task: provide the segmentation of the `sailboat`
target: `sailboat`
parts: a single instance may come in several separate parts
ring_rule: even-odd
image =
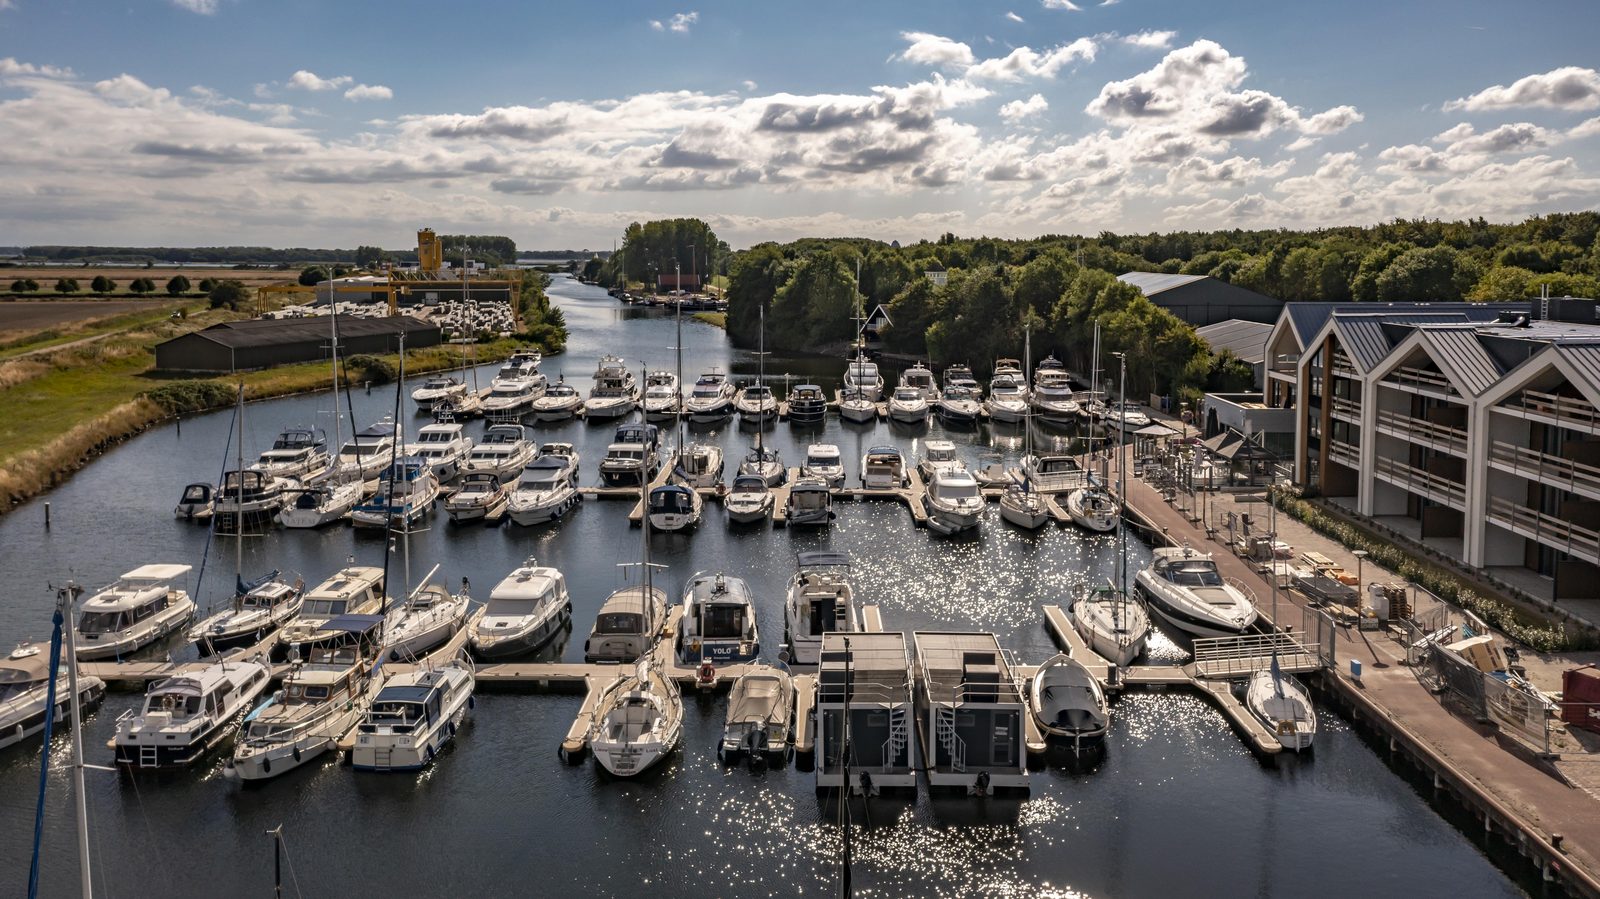
[[[353,471],[344,468],[335,461],[327,477],[288,492],[284,505],[278,513],[279,523],[288,528],[315,528],[345,518],[362,499],[365,492],[364,478],[359,470]],[[332,411],[334,426],[334,447],[342,447],[341,416],[339,406],[339,349],[337,304],[330,296],[330,320],[332,371]]]
[[[759,421],[756,433],[755,445],[738,468],[738,474],[760,477],[769,487],[781,484],[787,479],[787,472],[777,450],[764,448],[762,437],[766,418],[762,417]],[[758,307],[761,320],[761,331],[757,387],[770,399],[771,394],[764,382],[764,366],[766,353],[764,349],[764,307]],[[776,400],[772,404],[772,416],[776,416]]]
[[[1317,718],[1308,693],[1296,678],[1282,672],[1275,652],[1269,669],[1255,672],[1247,681],[1245,687],[1245,704],[1256,717],[1261,720],[1284,748],[1294,751],[1310,750],[1317,732]]]
[[[839,410],[842,420],[858,423],[876,422],[877,417],[877,401],[883,391],[883,380],[876,365],[866,359],[863,343],[863,308],[860,290],[860,262],[858,258],[856,276],[857,313],[855,317],[857,336],[855,357],[847,367],[840,396]]]
[[[714,487],[720,484],[725,464],[721,446],[708,442],[687,443],[683,416],[678,416],[678,450],[674,464],[674,476],[680,483],[657,488],[650,497],[650,515],[660,515],[651,522],[658,529],[675,531],[694,526],[699,522],[704,504],[697,490],[702,487]],[[676,310],[677,327],[676,354],[677,376],[682,379],[682,302]],[[717,395],[727,401],[725,418],[732,415],[732,386],[718,372]],[[685,404],[691,416],[712,406]],[[702,378],[691,401],[700,395],[706,379]]]
[[[586,740],[598,764],[615,777],[631,777],[645,772],[670,754],[681,741],[684,713],[682,697],[677,685],[666,676],[663,667],[660,616],[665,616],[664,593],[653,585],[653,569],[659,567],[649,561],[650,515],[645,515],[641,523],[641,629],[647,642],[629,674],[614,681],[600,696],[591,717]],[[607,610],[602,608],[590,645],[606,628]],[[646,490],[641,485],[641,502]]]
[[[1007,488],[1000,500],[1000,514],[1003,520],[1029,530],[1035,530],[1044,525],[1050,516],[1045,497],[1035,490],[1027,474],[1024,470]],[[1031,407],[1024,409],[1021,416],[1024,423],[1026,455],[1031,456],[1033,429]],[[1025,367],[1021,377],[1026,378],[1026,365],[1031,364],[1031,329],[1025,327]]]
[[[1151,629],[1150,615],[1143,603],[1130,592],[1127,580],[1127,529],[1122,527],[1119,531],[1117,584],[1088,590],[1069,606],[1074,627],[1094,652],[1120,667],[1126,667],[1144,652]],[[1126,460],[1124,456],[1118,467],[1119,482],[1118,497],[1126,497]],[[1123,359],[1124,379],[1126,365]]]
[[[427,515],[439,494],[439,481],[427,460],[415,456],[400,457],[399,452],[405,444],[404,423],[400,421],[397,401],[394,420],[400,422],[395,438],[390,442],[388,466],[381,474],[379,489],[351,512],[352,524],[358,528],[389,528],[397,518],[410,522]],[[400,336],[400,384],[404,377],[404,332]]]

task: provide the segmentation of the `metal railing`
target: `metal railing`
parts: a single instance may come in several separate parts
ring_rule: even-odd
[[[956,731],[954,722],[955,712],[950,706],[938,706],[936,710],[935,717],[936,735],[940,745],[950,753],[952,771],[965,772],[965,743]]]
[[[1600,564],[1600,533],[1529,508],[1502,497],[1490,497],[1487,520],[1513,532],[1546,545],[1565,550],[1569,554],[1578,556],[1588,562]]]
[[[1303,673],[1317,670],[1324,666],[1320,651],[1308,647],[1286,632],[1272,633],[1195,639],[1193,656],[1197,675],[1202,678],[1236,678],[1269,669],[1275,654],[1281,670],[1290,673]]]
[[[901,752],[909,742],[909,730],[907,722],[907,710],[903,707],[896,707],[889,710],[890,736],[882,743],[880,761],[883,766],[898,766]]]
[[[1436,448],[1443,448],[1456,455],[1464,458],[1467,454],[1467,435],[1465,431],[1389,410],[1379,410],[1377,414],[1377,430],[1395,437]]]
[[[1397,368],[1384,378],[1382,383],[1403,389],[1418,389],[1426,392],[1447,394],[1453,396],[1455,392],[1453,386],[1447,377],[1440,373],[1427,371],[1409,366],[1402,366]]]
[[[1465,511],[1465,486],[1402,462],[1379,456],[1374,467],[1374,475],[1386,482],[1413,492],[1430,491],[1430,497],[1460,511]]]
[[[1502,403],[1500,408],[1534,415],[1557,422],[1562,426],[1587,429],[1592,432],[1600,432],[1600,412],[1594,405],[1583,399],[1558,395],[1529,389],[1525,390]]]
[[[1600,468],[1495,439],[1491,444],[1490,463],[1501,470],[1577,493],[1581,492],[1593,499],[1600,499]]]
[[[1359,469],[1360,465],[1358,448],[1337,439],[1330,439],[1329,455],[1332,460],[1353,469]]]
[[[1358,404],[1351,400],[1335,397],[1332,402],[1332,412],[1335,417],[1343,417],[1356,424],[1360,424],[1360,408]]]

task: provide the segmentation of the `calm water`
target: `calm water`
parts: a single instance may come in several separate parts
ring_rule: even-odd
[[[333,764],[311,766],[255,789],[241,790],[220,776],[220,762],[160,780],[87,773],[94,857],[105,896],[268,895],[272,876],[269,828],[283,824],[294,872],[305,895],[836,895],[838,800],[817,797],[808,771],[724,769],[713,757],[725,700],[690,700],[682,752],[642,782],[611,782],[590,762],[566,767],[555,751],[581,700],[574,695],[481,695],[472,723],[432,769],[419,777],[360,775]],[[1206,703],[1182,693],[1132,693],[1119,700],[1105,758],[1092,770],[1040,769],[1027,800],[948,797],[855,801],[855,882],[860,895],[1175,896],[1520,895],[1519,889],[1381,762],[1338,717],[1324,716],[1315,757],[1261,766]],[[893,503],[840,503],[837,525],[826,534],[765,530],[729,531],[715,506],[697,533],[653,537],[654,559],[669,564],[672,589],[697,569],[724,569],[752,582],[769,655],[782,637],[782,589],[797,551],[826,547],[853,554],[861,597],[880,604],[893,629],[990,629],[1024,661],[1039,662],[1054,651],[1037,606],[1065,600],[1075,585],[1112,575],[1116,542],[1052,527],[1031,536],[1005,526],[992,509],[978,538],[954,543],[915,529],[903,508]],[[145,561],[201,562],[206,530],[170,519],[181,485],[216,477],[230,412],[153,430],[112,451],[53,493],[0,519],[0,642],[46,637],[51,599],[47,586],[70,575],[94,587]],[[627,502],[589,502],[558,525],[539,529],[454,527],[440,516],[411,540],[414,571],[439,563],[451,582],[468,577],[478,598],[529,555],[567,573],[578,633],[556,651],[574,661],[603,596],[622,582],[618,564],[638,559],[640,532],[626,525]],[[656,368],[673,365],[674,323],[664,312],[623,307],[596,290],[562,278],[552,289],[572,328],[571,350],[543,367],[586,388],[598,356],[609,351]],[[381,565],[382,541],[336,527],[323,532],[275,532],[245,542],[245,574],[279,567],[318,581],[348,558]],[[0,755],[0,849],[10,890],[22,891],[31,836],[37,769],[36,751]],[[951,436],[974,459],[994,446],[1011,457],[1021,451],[1019,435],[846,425],[830,420],[821,433],[843,449],[853,479],[861,451],[874,443]],[[76,891],[76,857],[68,778],[52,773],[45,836],[45,893],[66,896]],[[281,426],[315,423],[332,430],[327,396],[256,403],[246,410],[246,450],[257,452]],[[755,357],[729,348],[720,330],[684,322],[686,379],[710,366],[753,373]],[[611,428],[564,423],[534,429],[540,438],[577,441],[590,484]],[[92,762],[109,763],[114,720],[138,698],[115,693],[88,723],[85,746]],[[203,582],[189,586],[204,607],[226,591],[233,578],[233,540],[214,540]],[[834,384],[842,361],[771,358],[768,373],[795,372]],[[812,436],[780,423],[765,438],[793,465]],[[354,397],[358,426],[392,409],[392,390]],[[735,460],[752,436],[732,427],[700,434],[720,441]],[[52,502],[53,528],[43,529],[41,501]],[[1181,651],[1163,639],[1155,653],[1174,657]],[[1133,565],[1149,554],[1135,542]]]

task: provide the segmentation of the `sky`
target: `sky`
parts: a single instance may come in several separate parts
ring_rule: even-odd
[[[1228,228],[1312,228],[1419,217],[1517,221],[1531,214],[1600,208],[1600,15],[1594,1],[1352,0],[1336,4],[1142,0],[1044,0],[576,3],[265,0],[0,0],[0,245],[83,243],[114,245],[413,246],[416,229],[509,235],[525,248],[609,249],[629,222],[676,216],[702,217],[735,248],[804,236],[865,236],[905,243],[946,233],[1007,237]]]

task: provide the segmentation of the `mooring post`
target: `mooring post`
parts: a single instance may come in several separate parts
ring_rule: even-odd
[[[51,522],[51,503],[47,501],[44,504],[44,525],[47,530],[50,528]]]

